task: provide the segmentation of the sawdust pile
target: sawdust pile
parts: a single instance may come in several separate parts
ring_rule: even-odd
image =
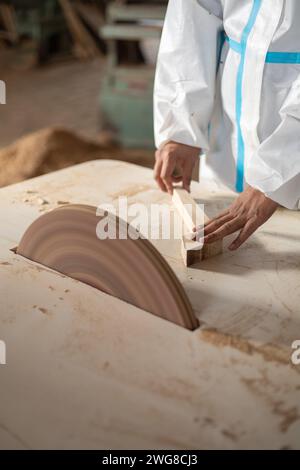
[[[0,187],[4,186],[70,166],[76,164],[95,159],[106,158],[108,150],[105,146],[78,136],[74,133],[68,130],[53,128],[47,128],[24,137],[4,149],[0,150]]]
[[[125,150],[117,147],[113,147],[108,143],[102,143],[84,138],[69,130],[57,128],[46,128],[17,140],[14,144],[0,150],[0,187],[19,182],[24,180],[91,160],[108,158],[121,160],[146,166],[152,166],[153,152],[134,150]]]

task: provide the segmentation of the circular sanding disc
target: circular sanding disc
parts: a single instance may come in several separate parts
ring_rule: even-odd
[[[98,216],[95,207],[84,205],[66,205],[41,216],[28,229],[22,238],[16,253],[27,258],[94,287],[102,291],[176,324],[192,330],[197,327],[198,323],[184,289],[168,264],[148,239],[140,238],[134,240],[128,237],[126,239],[120,238],[120,233],[125,234],[128,228],[127,223],[116,217],[116,238],[100,240],[97,235],[97,226],[104,216]]]

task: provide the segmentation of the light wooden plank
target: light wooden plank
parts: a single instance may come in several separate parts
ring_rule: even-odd
[[[203,225],[210,220],[203,210],[195,201],[191,195],[185,190],[181,188],[174,189],[172,198],[174,206],[182,218],[187,232],[192,233],[195,228]],[[190,240],[184,233],[181,244],[181,252],[183,261],[186,266],[190,266],[204,259],[207,259],[222,253],[222,240],[215,242],[215,243],[203,245],[202,241],[196,241]]]

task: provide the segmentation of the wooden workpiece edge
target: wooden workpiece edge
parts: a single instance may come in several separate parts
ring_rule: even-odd
[[[181,188],[174,188],[172,199],[174,206],[182,219],[187,232],[191,233],[195,227],[201,223],[207,223],[210,219],[195,201],[191,195],[185,190]],[[204,260],[222,253],[222,240],[219,240],[211,244],[203,245],[197,241],[186,240],[184,234],[181,243],[181,252],[184,263],[187,267]]]

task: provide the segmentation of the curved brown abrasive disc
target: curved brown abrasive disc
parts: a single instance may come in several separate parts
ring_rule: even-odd
[[[198,327],[198,322],[194,314],[190,303],[182,286],[171,268],[152,244],[145,238],[132,239],[128,237],[124,239],[118,238],[120,233],[126,233],[128,227],[127,223],[116,217],[117,238],[101,240],[97,237],[96,230],[97,226],[103,217],[97,215],[95,207],[84,205],[66,205],[41,216],[26,230],[17,250],[18,254],[73,278],[79,280],[100,290],[183,327],[193,330]]]

